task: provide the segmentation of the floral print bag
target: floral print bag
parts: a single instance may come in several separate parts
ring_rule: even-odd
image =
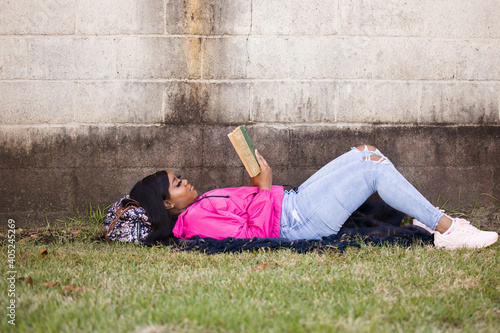
[[[115,241],[134,243],[143,243],[146,238],[152,230],[152,228],[144,209],[140,205],[140,204],[127,195],[123,197],[110,207],[103,222],[106,228],[106,233],[105,237],[108,242]]]

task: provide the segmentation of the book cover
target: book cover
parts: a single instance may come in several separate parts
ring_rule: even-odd
[[[243,125],[238,127],[232,132],[228,136],[235,149],[243,163],[251,178],[261,173],[260,165],[258,164],[257,159],[255,153],[255,148],[247,132],[246,127]]]

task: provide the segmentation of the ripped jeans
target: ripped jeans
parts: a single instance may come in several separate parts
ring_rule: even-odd
[[[295,190],[285,191],[282,208],[280,233],[281,237],[291,239],[318,239],[322,237],[337,233],[350,215],[370,197],[376,191],[385,203],[396,209],[417,219],[434,230],[444,214],[435,207],[406,180],[396,169],[392,163],[378,149],[371,151],[365,145],[363,151],[354,147],[348,152],[335,159],[319,170]]]

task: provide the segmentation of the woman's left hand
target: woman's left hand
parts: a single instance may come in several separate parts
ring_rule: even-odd
[[[272,185],[272,169],[262,155],[256,150],[255,149],[255,154],[260,165],[261,169],[261,173],[255,177],[251,177],[251,185],[254,186],[259,186],[259,189],[266,189],[271,191]]]

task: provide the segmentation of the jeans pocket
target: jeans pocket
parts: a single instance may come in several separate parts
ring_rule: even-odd
[[[305,220],[301,218],[296,210],[294,209],[291,213],[289,217],[289,227],[291,230],[295,230],[299,229],[305,224]]]

